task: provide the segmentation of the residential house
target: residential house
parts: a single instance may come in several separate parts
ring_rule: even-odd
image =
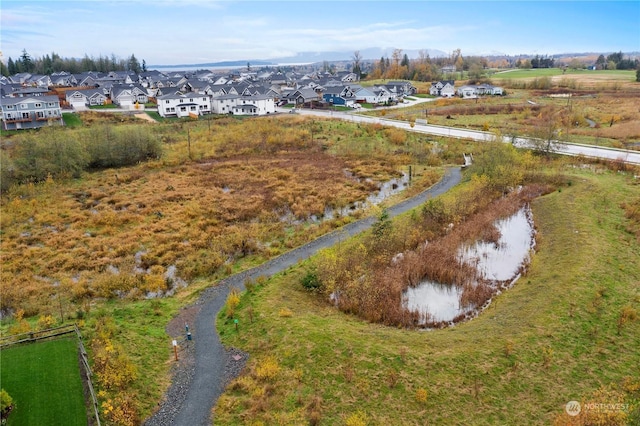
[[[236,105],[232,107],[232,115],[265,115],[275,113],[275,104],[273,96],[263,95],[252,95],[250,96],[242,96],[237,99]]]
[[[51,85],[59,87],[71,87],[77,85],[77,81],[72,74],[65,73],[57,74],[51,74]]]
[[[504,95],[504,91],[502,87],[495,86],[488,84],[479,84],[477,85],[468,85],[460,87],[457,91],[457,94],[461,97],[467,99],[473,99],[478,97],[482,95]]]
[[[33,97],[42,96],[46,95],[49,91],[47,88],[35,87],[26,87],[18,86],[18,88],[13,90],[8,96],[15,97]]]
[[[27,85],[42,88],[48,89],[52,84],[52,81],[49,75],[33,75],[28,79],[26,83]]]
[[[64,125],[59,100],[57,96],[39,96],[35,97],[27,97],[5,98],[0,98],[0,108],[2,115],[2,128],[5,130],[28,129],[38,128],[53,124]]]
[[[123,108],[132,108],[140,104],[144,104],[149,101],[148,97],[147,90],[138,84],[130,84],[128,85],[112,85],[110,93],[110,98],[113,103]]]
[[[431,86],[429,90],[430,94],[434,96],[453,97],[455,94],[455,84],[454,80],[442,80],[444,81],[432,82]]]
[[[457,91],[458,96],[459,96],[465,99],[474,99],[478,97],[478,94],[476,86],[472,85],[465,85],[458,88]]]
[[[211,99],[213,112],[217,114],[250,115],[265,115],[275,113],[275,101],[273,97],[268,95],[257,95],[245,96],[230,94],[228,95],[219,96]]]
[[[108,99],[101,89],[93,89],[67,90],[65,94],[66,102],[74,108],[79,109],[83,109],[87,106],[104,105]]]
[[[199,116],[205,114],[210,114],[212,111],[211,100],[210,96],[193,93],[186,94],[170,94],[157,97],[158,112],[161,117],[180,117]]]
[[[417,88],[412,85],[409,81],[390,81],[384,85],[391,93],[395,92],[399,98],[412,95],[417,92]]]
[[[356,98],[355,93],[351,90],[349,86],[343,86],[341,87],[326,87],[322,94],[324,101],[332,105],[345,106],[353,107],[356,102]]]
[[[303,88],[305,89],[300,89],[294,90],[290,93],[286,95],[285,100],[286,98],[287,103],[297,105],[302,105],[309,102],[318,101],[321,99],[319,94],[313,89]]]
[[[394,103],[398,101],[397,93],[391,91],[385,86],[374,86],[373,92],[377,97],[378,101],[375,103],[380,104],[385,104]]]
[[[13,81],[11,82],[21,84],[26,84],[29,79],[33,76],[29,73],[17,73],[9,78]]]
[[[372,89],[365,87],[361,87],[355,91],[356,102],[362,103],[377,104],[379,99]]]

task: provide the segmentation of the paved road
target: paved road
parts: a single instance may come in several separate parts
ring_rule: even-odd
[[[391,126],[418,133],[480,141],[491,141],[495,139],[495,134],[488,132],[478,131],[442,126],[417,124],[412,128],[408,122],[368,116],[346,112],[326,111],[306,109],[302,109],[297,112],[303,115],[312,115],[360,123],[375,123],[387,126]],[[621,160],[631,164],[640,165],[640,151],[626,150],[554,141],[558,148],[557,152],[564,155],[589,157],[610,160]],[[536,145],[530,139],[520,138],[513,140],[509,137],[504,137],[503,142],[512,143],[521,148],[532,148]],[[279,109],[278,112],[287,112],[287,109]]]
[[[270,276],[282,271],[311,256],[321,249],[332,246],[341,240],[361,232],[371,226],[376,218],[370,217],[349,224],[338,230],[317,239],[305,245],[269,261],[260,266],[225,279],[220,284],[205,291],[196,303],[201,305],[196,319],[194,332],[195,350],[195,373],[186,393],[186,396],[174,419],[168,419],[169,424],[181,426],[211,425],[211,409],[224,390],[225,382],[225,367],[230,361],[230,356],[221,343],[215,327],[216,316],[224,304],[231,288],[235,287],[244,290],[244,281],[262,276]],[[430,198],[443,194],[461,181],[461,172],[459,168],[449,168],[442,180],[429,189],[414,197],[388,208],[389,215],[393,217],[420,205]]]

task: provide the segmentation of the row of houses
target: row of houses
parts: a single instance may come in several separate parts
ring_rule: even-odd
[[[262,115],[274,113],[277,105],[289,104],[296,105],[341,106],[358,107],[361,103],[390,104],[416,92],[416,88],[406,81],[392,81],[372,87],[361,87],[355,74],[347,72],[333,74],[318,71],[306,74],[268,70],[261,72],[241,72],[222,75],[207,71],[191,73],[165,73],[154,71],[137,74],[130,72],[114,72],[106,74],[91,72],[79,74],[55,73],[48,77],[23,73],[0,78],[0,106],[3,116],[3,128],[8,129],[33,128],[54,123],[54,117],[62,123],[61,107],[69,107],[78,110],[93,106],[111,103],[123,109],[137,109],[150,102],[156,102],[159,114],[164,117],[212,114]],[[63,102],[50,95],[52,87],[64,94]],[[31,111],[30,115],[15,115],[16,108]],[[52,106],[41,114],[40,107],[43,103]]]
[[[438,96],[450,98],[454,97],[456,95],[466,99],[472,99],[484,95],[504,95],[504,89],[501,87],[488,84],[464,85],[456,89],[454,80],[445,80],[443,81],[433,82],[430,88],[430,94],[434,96]]]

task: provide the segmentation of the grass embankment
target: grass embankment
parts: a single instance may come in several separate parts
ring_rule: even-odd
[[[508,424],[576,424],[594,416],[608,416],[610,424],[639,421],[640,323],[636,318],[640,305],[639,243],[626,229],[628,225],[620,204],[637,196],[638,186],[629,176],[609,172],[569,169],[564,171],[572,184],[533,201],[532,207],[538,234],[538,248],[527,274],[477,318],[455,327],[426,333],[383,327],[337,312],[327,301],[303,290],[299,280],[305,273],[305,265],[295,267],[245,295],[236,313],[242,327],[236,333],[232,321],[217,321],[224,343],[247,350],[251,355],[246,374],[231,384],[214,411],[219,424],[275,423],[350,424]],[[573,420],[564,413],[565,404],[572,400],[605,404],[629,403],[628,409],[604,413],[586,410]]]
[[[0,352],[1,362],[0,374],[2,386],[13,399],[15,406],[8,419],[7,426],[30,425],[87,425],[87,416],[79,367],[77,341],[73,338],[63,338],[10,347]]]

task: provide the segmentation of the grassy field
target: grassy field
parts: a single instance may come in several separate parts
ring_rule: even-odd
[[[87,425],[87,416],[79,367],[76,338],[64,338],[11,347],[0,352],[1,362],[0,370],[2,386],[12,397],[16,406],[9,417],[8,426],[28,425]]]
[[[608,424],[637,424],[640,420],[640,351],[640,322],[636,319],[640,304],[640,242],[627,231],[620,203],[638,194],[638,184],[630,176],[600,170],[569,167],[563,171],[571,184],[536,200],[532,205],[539,243],[528,273],[477,318],[452,328],[427,332],[401,330],[367,323],[336,311],[330,303],[302,289],[300,281],[308,265],[302,263],[243,297],[237,317],[243,326],[236,332],[231,321],[219,317],[218,326],[224,343],[247,350],[251,356],[246,373],[230,385],[215,409],[216,421],[222,424],[450,424],[468,425],[523,424],[533,425],[576,424],[563,410],[568,401],[630,404],[628,409],[608,413]],[[619,323],[625,312],[632,312],[633,321]],[[598,413],[591,412],[574,419],[583,420]]]
[[[66,127],[72,128],[82,126],[83,123],[81,119],[78,115],[79,114],[71,113],[62,113],[64,122]]]
[[[611,80],[635,81],[635,70],[581,70],[569,69],[564,72],[558,68],[541,68],[539,69],[517,69],[497,72],[491,75],[491,79],[517,79],[526,78],[549,77],[560,76],[564,75],[573,77],[596,78],[603,78]]]

